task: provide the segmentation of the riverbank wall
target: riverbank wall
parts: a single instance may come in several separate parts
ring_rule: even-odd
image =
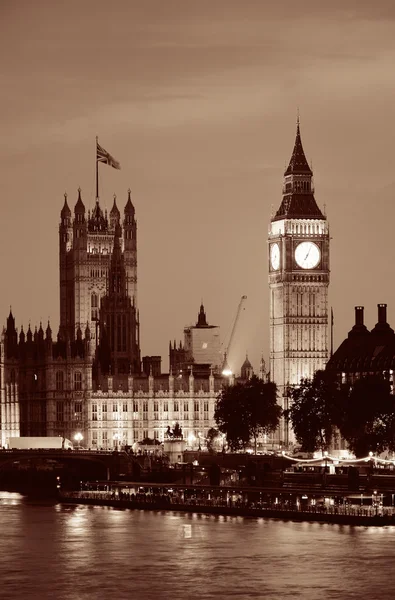
[[[363,526],[373,526],[378,527],[395,525],[395,514],[385,511],[381,514],[363,509],[350,508],[343,511],[338,508],[323,510],[303,509],[299,510],[279,508],[266,508],[246,506],[209,505],[200,503],[190,504],[157,500],[149,502],[109,497],[100,495],[90,496],[74,492],[58,494],[60,503],[105,506],[122,509],[160,511],[206,514],[220,516],[238,516],[250,518],[265,518],[296,521],[318,522],[342,525]]]

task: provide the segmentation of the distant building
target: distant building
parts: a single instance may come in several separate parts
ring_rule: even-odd
[[[201,304],[197,322],[195,326],[189,326],[184,328],[184,346],[181,342],[177,349],[175,341],[173,348],[170,341],[169,354],[169,363],[173,373],[186,372],[192,365],[194,371],[198,370],[207,372],[211,369],[218,374],[222,365],[222,361],[220,337],[220,327],[208,324],[203,304]]]

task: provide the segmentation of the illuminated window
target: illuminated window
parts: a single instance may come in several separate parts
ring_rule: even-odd
[[[74,405],[74,416],[75,420],[80,421],[82,418],[82,402],[75,402]]]

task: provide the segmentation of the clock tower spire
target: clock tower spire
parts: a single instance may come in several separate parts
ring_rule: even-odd
[[[278,386],[280,403],[283,409],[288,409],[289,386],[298,385],[302,378],[311,378],[316,370],[324,368],[329,357],[328,340],[329,237],[329,229],[326,217],[321,211],[314,197],[313,173],[307,161],[302,144],[298,118],[295,142],[291,158],[284,175],[283,198],[279,208],[271,220],[269,228],[270,344],[270,377]],[[294,439],[285,421],[279,429],[276,443],[287,446]]]

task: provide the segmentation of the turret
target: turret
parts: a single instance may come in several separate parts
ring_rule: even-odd
[[[116,226],[120,223],[120,212],[117,206],[116,201],[116,196],[114,193],[114,199],[112,208],[110,212],[110,228],[113,232],[114,231]]]
[[[136,229],[137,227],[135,217],[135,209],[132,203],[131,198],[131,191],[129,188],[128,193],[128,199],[124,209],[124,218],[123,225],[124,231],[125,251],[136,251]]]
[[[250,379],[253,375],[254,374],[252,365],[251,364],[248,358],[248,354],[246,354],[246,358],[241,368],[241,378],[246,380]]]
[[[10,312],[7,321],[7,325],[5,333],[5,350],[7,358],[16,357],[17,355],[17,332],[15,326],[15,320],[10,307]]]
[[[64,204],[60,214],[61,218],[61,225],[66,228],[71,226],[71,220],[72,214],[67,202],[67,193],[65,193],[64,196]]]
[[[74,208],[75,221],[77,221],[77,223],[81,223],[85,221],[85,207],[82,201],[81,194],[81,188],[78,188],[78,198]]]
[[[196,327],[201,328],[208,327],[208,322],[207,324],[206,316],[203,303],[202,303],[200,307],[200,310],[198,316],[198,320],[196,324]]]
[[[52,332],[49,321],[48,320],[47,329],[46,327],[45,347],[46,354],[48,357],[52,357],[52,343],[53,345],[52,338]]]

